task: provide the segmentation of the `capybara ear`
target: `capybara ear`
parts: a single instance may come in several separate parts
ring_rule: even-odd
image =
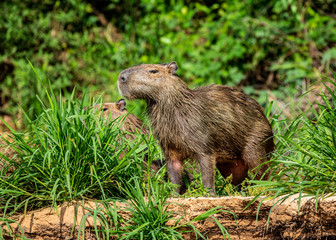
[[[170,63],[167,65],[168,72],[172,74],[175,74],[178,68],[177,65],[178,64],[174,61]]]
[[[90,108],[93,108],[95,111],[99,109],[100,111],[100,109],[102,105],[103,104],[94,104],[96,105],[91,105]],[[104,108],[104,104],[102,110],[105,111],[106,111]]]
[[[125,100],[123,99],[121,99],[117,101],[116,104],[117,109],[121,111],[125,110],[126,104]]]

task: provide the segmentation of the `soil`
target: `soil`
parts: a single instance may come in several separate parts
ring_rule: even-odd
[[[231,239],[336,239],[336,198],[335,196],[319,200],[316,211],[315,199],[308,197],[301,199],[300,207],[299,213],[297,195],[289,198],[281,204],[274,207],[270,215],[269,213],[276,200],[265,200],[261,206],[258,217],[258,221],[256,221],[256,211],[260,202],[258,201],[245,210],[243,210],[252,198],[248,197],[193,198],[173,198],[169,199],[170,204],[168,209],[177,212],[176,217],[183,216],[181,223],[186,222],[207,211],[215,207],[222,206],[222,209],[234,212],[237,216],[237,221],[235,221],[233,215],[227,212],[221,212],[214,215],[222,225],[226,228],[230,235]],[[83,203],[68,203],[58,206],[56,210],[46,208],[30,212],[25,215],[16,216],[16,219],[21,226],[26,236],[32,239],[77,239],[76,233],[82,216],[88,212],[83,207],[95,208],[98,203],[92,202]],[[207,220],[199,221],[193,224],[209,239],[225,239],[221,233],[221,231],[211,217]],[[93,219],[89,217],[86,221],[85,239],[96,239],[93,233]],[[75,234],[71,235],[73,227],[76,206],[78,206],[77,219],[75,222]],[[194,235],[186,232],[183,239],[196,239]],[[129,218],[129,212],[124,211],[120,211],[121,216],[124,218]],[[10,224],[19,233],[20,231],[16,224]],[[117,202],[117,207],[125,206],[125,203]],[[269,225],[268,230],[266,224],[269,216]],[[174,224],[174,221],[169,220],[168,224]]]

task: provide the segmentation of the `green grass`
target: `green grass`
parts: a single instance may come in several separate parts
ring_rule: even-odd
[[[251,203],[264,194],[273,198],[279,197],[275,204],[279,204],[291,196],[298,194],[297,198],[299,201],[299,210],[302,197],[315,197],[317,210],[318,199],[333,196],[336,192],[336,124],[336,95],[334,90],[325,85],[327,91],[319,93],[324,101],[315,108],[310,104],[310,112],[301,112],[298,116],[293,119],[289,119],[281,120],[280,115],[273,116],[273,122],[277,143],[277,147],[272,159],[272,171],[271,178],[267,181],[250,181],[255,184],[249,188],[264,188],[261,192],[257,194]],[[330,79],[325,82],[330,82],[335,89],[336,81]],[[266,198],[260,201],[260,206]]]
[[[308,195],[315,196],[333,193],[336,191],[336,186],[335,182],[336,176],[336,109],[336,96],[334,91],[328,88],[326,93],[320,93],[324,104],[319,104],[317,111],[311,106],[312,116],[308,117],[309,113],[302,113],[292,121],[278,121],[278,131],[276,135],[278,142],[277,149],[274,153],[273,161],[274,165],[274,171],[272,181],[258,181],[258,185],[263,184],[274,187],[274,190],[280,194],[289,194],[304,193]],[[336,82],[331,81],[335,87]]]
[[[134,181],[134,183],[129,185],[125,188],[125,191],[129,200],[127,203],[128,205],[125,210],[131,212],[131,218],[125,223],[125,227],[117,234],[122,234],[118,239],[182,239],[179,232],[171,228],[166,225],[169,220],[173,218],[173,212],[169,212],[168,209],[167,199],[171,191],[170,190],[167,185],[162,185],[155,181],[150,182],[148,191],[141,188],[139,181]]]
[[[98,206],[94,209],[86,208],[89,212],[81,220],[81,224],[78,239],[85,239],[85,233],[84,229],[85,223],[88,217],[92,217],[94,224],[94,230],[97,235],[104,239],[108,239],[114,237],[118,239],[161,239],[183,239],[183,234],[193,234],[198,239],[207,239],[193,224],[194,222],[201,221],[211,218],[218,226],[224,237],[230,239],[230,237],[226,229],[213,215],[223,212],[230,213],[236,220],[236,215],[232,212],[223,209],[219,206],[201,214],[193,219],[189,221],[182,223],[182,219],[185,215],[185,211],[175,212],[168,209],[169,205],[179,205],[183,210],[183,206],[175,202],[168,202],[167,200],[171,193],[173,187],[168,184],[162,184],[155,180],[150,181],[146,187],[143,187],[140,180],[135,177],[130,185],[129,183],[124,189],[127,195],[128,201],[122,201],[128,206],[121,208],[117,208],[115,200],[108,201],[104,201],[102,206]],[[118,211],[130,212],[130,218],[126,220],[121,217]]]
[[[7,163],[5,168],[0,169],[0,212],[6,213],[24,209],[33,209],[50,203],[54,206],[59,202],[81,199],[103,199],[115,196],[124,196],[121,186],[134,176],[143,177],[144,173],[143,166],[143,159],[146,152],[145,148],[153,149],[153,142],[144,138],[143,134],[137,134],[135,141],[130,141],[123,137],[125,133],[120,130],[120,119],[107,122],[102,118],[97,117],[93,109],[84,110],[84,106],[91,103],[75,99],[73,91],[71,98],[63,101],[61,95],[57,98],[51,92],[48,105],[41,103],[43,110],[42,114],[34,121],[29,121],[29,129],[24,132],[17,132],[12,129],[9,139],[3,139],[15,152],[14,156],[10,158],[0,153]],[[14,172],[10,171],[14,166]]]
[[[0,239],[9,239],[8,236],[12,237],[13,239],[17,239],[24,240],[29,239],[28,237],[27,239],[22,228],[18,222],[5,217],[0,217],[0,224],[1,222],[0,229]],[[10,225],[10,224],[14,223],[17,225],[17,229],[13,229]],[[6,231],[3,230],[7,229],[6,230]]]

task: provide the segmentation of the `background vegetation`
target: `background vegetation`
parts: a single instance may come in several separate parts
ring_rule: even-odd
[[[107,239],[112,235],[128,239],[146,237],[153,238],[182,239],[180,231],[193,221],[203,219],[223,210],[214,209],[192,220],[185,225],[179,225],[179,218],[173,228],[167,228],[166,224],[173,214],[167,211],[166,199],[172,195],[173,186],[165,181],[165,168],[156,175],[143,165],[145,153],[150,162],[161,157],[160,150],[155,140],[136,133],[134,141],[128,141],[120,129],[118,121],[108,123],[97,117],[97,113],[84,107],[100,101],[115,101],[120,98],[116,84],[117,75],[123,69],[139,63],[161,63],[176,60],[179,66],[178,74],[192,87],[214,83],[237,86],[264,105],[266,114],[271,120],[277,146],[272,162],[274,166],[270,181],[254,181],[255,185],[246,184],[241,195],[255,195],[286,196],[298,193],[316,196],[335,193],[336,109],[335,82],[330,71],[336,64],[336,2],[331,0],[303,1],[299,0],[243,1],[164,1],[142,0],[133,1],[107,0],[57,0],[27,0],[0,1],[0,116],[11,115],[14,120],[20,119],[20,132],[12,129],[9,136],[2,138],[5,148],[12,150],[12,155],[0,154],[0,211],[1,217],[0,238],[3,232],[2,226],[12,221],[10,217],[15,213],[72,200],[94,199],[111,201],[115,197],[130,199],[128,208],[133,218],[126,222],[121,219],[116,210],[105,202],[105,209],[92,210],[92,214],[107,226],[100,233]],[[285,119],[283,106],[295,99],[307,89],[307,85],[318,80],[325,80],[328,75],[330,83],[324,86],[318,104],[313,106],[306,102],[307,108],[301,112],[298,108],[294,119]],[[227,180],[216,174],[216,186],[218,195],[228,195],[237,194]],[[194,173],[196,180],[189,185],[185,197],[204,195],[199,173]],[[144,110],[143,102],[128,102],[129,110],[141,117]],[[219,224],[222,234],[227,233],[224,227]],[[266,102],[266,94],[274,102]],[[196,235],[202,237],[201,233],[193,229]],[[148,202],[143,200],[152,195]]]
[[[321,74],[328,74],[330,65],[335,64],[336,54],[336,3],[332,0],[303,1],[299,0],[241,1],[189,1],[175,0],[167,1],[139,0],[122,1],[118,0],[65,0],[33,0],[27,1],[13,0],[0,2],[0,105],[1,111],[17,115],[18,104],[28,111],[29,117],[34,118],[42,111],[34,95],[43,93],[41,85],[36,79],[27,61],[29,58],[42,80],[51,79],[53,89],[61,90],[65,97],[76,86],[80,93],[85,90],[92,95],[103,95],[104,100],[114,101],[120,98],[116,85],[117,74],[123,69],[139,63],[159,63],[177,60],[179,67],[178,73],[191,87],[213,83],[226,84],[242,87],[244,91],[259,98],[262,104],[265,100],[265,90],[272,90],[272,96],[280,100],[296,96],[304,90],[306,85],[320,78]],[[139,115],[143,110],[141,103],[134,111]],[[131,107],[140,104],[131,102]]]

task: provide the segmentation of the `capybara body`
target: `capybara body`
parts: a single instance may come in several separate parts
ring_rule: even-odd
[[[175,61],[169,64],[145,64],[132,67],[122,71],[118,78],[118,85],[120,93],[128,99],[144,99],[147,103],[147,109],[154,134],[160,142],[165,156],[169,179],[175,184],[182,184],[181,174],[183,167],[183,161],[188,158],[197,160],[200,165],[204,187],[208,188],[211,194],[215,194],[214,171],[216,166],[224,177],[232,175],[232,184],[239,185],[247,176],[248,171],[267,161],[274,147],[272,129],[260,105],[254,100],[243,93],[231,87],[220,85],[212,85],[196,88],[192,90],[176,75],[177,65]],[[268,177],[267,169],[269,165],[265,163],[258,169],[257,178]]]

